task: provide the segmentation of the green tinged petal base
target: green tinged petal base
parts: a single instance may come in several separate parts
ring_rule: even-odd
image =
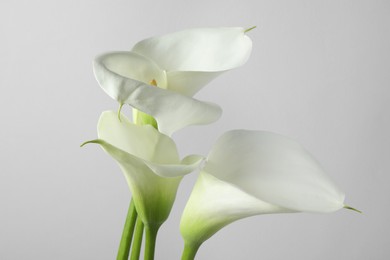
[[[116,160],[122,170],[130,188],[138,215],[146,226],[153,228],[158,228],[168,217],[176,196],[177,190],[182,177],[196,169],[203,160],[203,157],[196,155],[190,155],[180,160],[176,145],[171,138],[161,133],[150,125],[136,125],[130,122],[125,115],[121,114],[121,121],[117,118],[117,113],[112,111],[102,112],[98,125],[98,133],[99,139],[88,141],[82,144],[82,146],[89,143],[99,144],[108,154]]]

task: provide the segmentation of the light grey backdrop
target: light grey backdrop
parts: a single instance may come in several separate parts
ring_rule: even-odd
[[[240,128],[268,130],[288,135],[298,140],[315,155],[346,194],[346,203],[365,211],[362,215],[345,210],[330,214],[294,214],[258,216],[236,222],[219,232],[201,247],[197,259],[273,259],[361,259],[386,259],[390,257],[389,236],[390,232],[389,219],[389,165],[390,1],[242,1],[168,0],[163,1],[97,0],[62,1],[42,0],[2,0],[0,4],[0,122],[0,260],[21,259],[114,259],[130,197],[128,187],[116,164],[98,146],[78,147],[82,142],[96,137],[96,123],[101,111],[117,108],[117,104],[100,89],[93,76],[91,63],[95,55],[112,50],[126,50],[143,38],[193,27],[216,26],[259,26],[249,34],[253,41],[253,54],[246,65],[215,80],[199,93],[198,98],[219,103],[225,111],[221,120],[211,126],[186,128],[175,135],[181,154],[198,153],[206,154],[215,139],[229,129]],[[183,245],[178,226],[181,212],[196,177],[195,173],[183,180],[170,220],[162,227],[158,239],[156,260],[178,260]]]

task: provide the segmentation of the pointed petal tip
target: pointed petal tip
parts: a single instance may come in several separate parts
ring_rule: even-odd
[[[123,107],[124,103],[120,103],[119,106],[117,113],[117,116],[120,122],[122,122],[121,117],[121,111]]]
[[[363,212],[355,208],[351,207],[347,205],[344,205],[344,208],[350,210],[357,212],[361,214],[363,214]]]
[[[93,143],[98,144],[102,143],[101,142],[101,140],[97,139],[93,139],[95,140],[90,140],[85,142],[80,145],[80,147],[83,147],[87,144]]]
[[[257,26],[253,26],[249,28],[244,30],[244,33],[246,33],[253,30],[253,29],[257,28]]]

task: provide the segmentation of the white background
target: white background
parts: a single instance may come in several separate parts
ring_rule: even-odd
[[[253,53],[247,64],[216,79],[196,96],[200,99],[215,102],[224,108],[224,116],[214,125],[186,128],[175,135],[181,154],[197,153],[206,154],[217,137],[227,130],[238,128],[269,130],[290,136],[298,140],[317,158],[346,195],[346,203],[363,210],[364,215],[345,210],[330,214],[293,214],[258,216],[236,222],[220,231],[200,248],[197,260],[264,259],[326,259],[345,260],[388,259],[390,255],[389,239],[390,229],[389,153],[390,1],[255,1],[167,0],[163,1],[97,0],[64,1],[42,0],[2,0],[0,4],[0,78],[0,259],[68,259],[114,259],[131,195],[119,168],[98,146],[78,147],[83,141],[96,138],[96,122],[102,110],[117,109],[117,104],[100,89],[93,76],[91,63],[96,54],[113,50],[128,50],[140,39],[193,27],[226,26],[258,27],[249,34],[253,41]],[[179,260],[183,244],[178,227],[181,213],[197,174],[193,173],[183,181],[171,216],[159,233],[155,260]]]

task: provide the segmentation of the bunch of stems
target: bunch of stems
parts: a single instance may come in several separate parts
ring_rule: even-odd
[[[133,200],[131,200],[127,215],[123,232],[117,256],[117,260],[139,260],[143,239],[145,231],[145,241],[144,256],[144,260],[153,260],[154,258],[155,247],[158,228],[149,227],[148,225],[145,225],[139,217],[136,210]]]

